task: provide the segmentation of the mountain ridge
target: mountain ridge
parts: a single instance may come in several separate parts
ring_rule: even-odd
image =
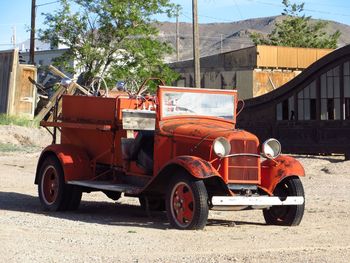
[[[234,50],[254,45],[248,36],[252,32],[257,32],[266,35],[272,31],[276,22],[285,18],[285,16],[272,16],[270,17],[265,17],[248,19],[239,21],[216,23],[199,24],[200,44],[200,51],[201,57]],[[180,60],[185,60],[192,59],[192,23],[181,22],[179,23],[180,41]],[[327,34],[331,34],[338,30],[342,33],[338,42],[338,48],[350,43],[350,26],[348,25],[333,21],[314,19],[310,21],[324,21],[328,22],[326,29]],[[176,44],[176,23],[170,22],[158,22],[155,24],[159,31],[159,38],[169,43],[175,50]],[[168,62],[176,61],[176,51],[173,54],[165,58]]]

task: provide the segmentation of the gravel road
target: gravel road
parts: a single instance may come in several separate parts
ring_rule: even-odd
[[[123,197],[117,203],[110,200],[101,193],[85,194],[79,211],[48,213],[41,210],[37,194],[37,188],[33,183],[36,163],[40,152],[30,153],[0,153],[0,262],[294,262],[350,262],[350,162],[344,162],[341,157],[296,157],[305,165],[307,176],[302,179],[306,194],[306,211],[301,225],[296,227],[266,226],[261,211],[222,212],[210,211],[208,224],[203,231],[180,231],[169,228],[165,213],[153,212],[150,217],[141,209],[137,199]]]

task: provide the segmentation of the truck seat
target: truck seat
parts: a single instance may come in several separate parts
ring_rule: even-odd
[[[130,155],[130,159],[132,160],[136,160],[136,163],[147,172],[152,172],[153,170],[153,163],[154,141],[154,131],[139,131],[131,148]]]

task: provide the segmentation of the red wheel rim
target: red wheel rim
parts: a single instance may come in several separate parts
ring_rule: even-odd
[[[184,227],[188,226],[191,222],[193,218],[194,211],[194,200],[193,193],[191,189],[186,183],[182,182],[179,183],[174,186],[171,197],[171,211],[174,219],[179,226]]]
[[[48,204],[50,204],[54,203],[57,198],[58,194],[59,184],[59,180],[56,169],[52,166],[48,166],[45,170],[43,174],[42,183],[42,193],[44,201]]]

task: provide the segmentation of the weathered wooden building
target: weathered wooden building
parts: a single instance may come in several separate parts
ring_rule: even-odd
[[[28,79],[30,77],[35,80],[37,79],[37,72],[36,67],[29,65],[19,64],[19,54],[17,49],[13,50],[5,51],[0,51],[0,114],[17,115],[25,116],[30,118],[34,118],[34,113],[36,102],[36,89]]]
[[[241,99],[245,99],[259,96],[271,91],[283,85],[295,77],[304,69],[325,55],[331,52],[331,49],[294,48],[288,47],[265,46],[260,45],[201,58],[201,87],[208,88],[237,89]],[[181,74],[181,79],[177,82],[177,86],[194,86],[193,67],[193,60],[183,61],[170,64],[173,69]]]
[[[343,153],[350,158],[350,45],[338,49],[318,60],[289,82],[274,91],[259,97],[245,100],[245,108],[238,117],[238,126],[254,133],[262,140],[270,137],[274,137],[281,141],[284,152],[297,153]]]

